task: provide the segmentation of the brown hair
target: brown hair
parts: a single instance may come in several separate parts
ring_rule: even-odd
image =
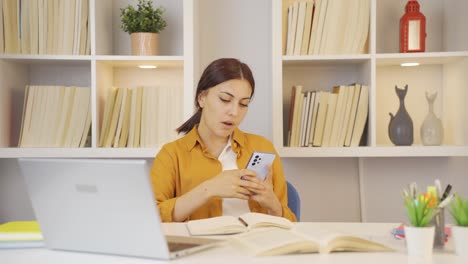
[[[235,79],[247,80],[252,88],[251,98],[253,97],[255,89],[255,82],[251,71],[248,65],[237,59],[231,58],[222,58],[214,61],[209,64],[204,71],[198,83],[197,90],[195,96],[195,104],[196,110],[195,114],[179,127],[175,130],[179,133],[188,133],[194,126],[200,122],[202,110],[198,102],[198,96],[203,92],[223,82]]]

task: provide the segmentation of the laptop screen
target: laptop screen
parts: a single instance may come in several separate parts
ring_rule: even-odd
[[[34,211],[43,233],[46,246],[53,249],[106,253],[114,254],[166,259],[170,257],[165,237],[161,227],[159,214],[153,194],[149,178],[149,164],[144,160],[98,159],[19,159],[20,168],[25,180]]]

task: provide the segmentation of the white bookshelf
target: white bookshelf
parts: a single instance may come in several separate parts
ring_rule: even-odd
[[[378,0],[370,0],[370,30],[368,38],[369,47],[367,53],[361,54],[298,56],[283,56],[282,5],[290,3],[290,0],[279,0],[272,3],[272,73],[273,79],[273,141],[282,157],[392,157],[403,156],[426,157],[468,156],[468,107],[465,102],[468,97],[467,87],[468,81],[468,32],[458,29],[468,22],[465,12],[468,8],[468,2],[460,0],[439,1],[435,0],[419,1],[422,13],[426,16],[427,26],[426,53],[399,54],[399,19],[403,14],[406,1]],[[355,82],[369,85],[369,108],[367,138],[367,145],[353,148],[341,147],[326,148],[286,147],[286,141],[288,130],[291,89],[293,85],[300,84],[307,90],[317,90],[330,91],[333,86]],[[413,121],[414,129],[414,144],[408,147],[394,146],[388,137],[389,112],[395,114],[398,109],[399,102],[394,90],[395,85],[402,88],[406,83],[410,87],[405,100],[406,107]],[[425,91],[439,93],[435,102],[435,113],[444,123],[444,140],[441,146],[422,146],[419,134],[420,127],[428,111],[427,102],[424,95]],[[420,62],[420,67],[400,67],[402,62]]]
[[[131,0],[89,0],[91,55],[39,55],[17,54],[0,54],[0,158],[35,157],[95,157],[109,158],[118,157],[141,158],[154,158],[160,147],[150,148],[102,148],[98,147],[101,124],[107,92],[113,86],[117,87],[156,86],[178,89],[178,104],[180,114],[178,118],[181,122],[190,116],[193,111],[194,79],[194,65],[196,61],[194,50],[196,23],[197,14],[195,12],[197,3],[189,0],[153,0],[153,7],[163,6],[166,10],[164,16],[169,26],[159,35],[159,56],[131,56],[130,36],[120,29],[120,9],[130,4],[136,5],[137,1]],[[91,108],[92,114],[91,147],[83,148],[17,148],[21,124],[21,119],[25,85],[58,85],[85,86],[91,88]],[[157,65],[156,69],[144,70],[136,67],[143,64]]]

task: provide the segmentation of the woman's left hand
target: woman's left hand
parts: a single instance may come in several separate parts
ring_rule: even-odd
[[[278,216],[282,216],[282,207],[273,189],[272,179],[273,175],[271,166],[268,167],[268,172],[267,176],[264,181],[261,181],[265,189],[262,190],[246,188],[251,192],[250,199],[251,199],[259,203],[260,205],[268,210],[268,214]],[[244,177],[244,180],[250,180],[250,176],[248,177]]]

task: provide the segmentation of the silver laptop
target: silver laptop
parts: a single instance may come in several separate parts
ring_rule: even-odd
[[[159,215],[149,179],[149,166],[145,160],[87,159],[19,159],[20,168],[25,180],[35,214],[43,233],[45,243],[48,248],[54,249],[112,254],[162,259],[171,259],[211,247],[220,240],[186,237],[164,236]]]

